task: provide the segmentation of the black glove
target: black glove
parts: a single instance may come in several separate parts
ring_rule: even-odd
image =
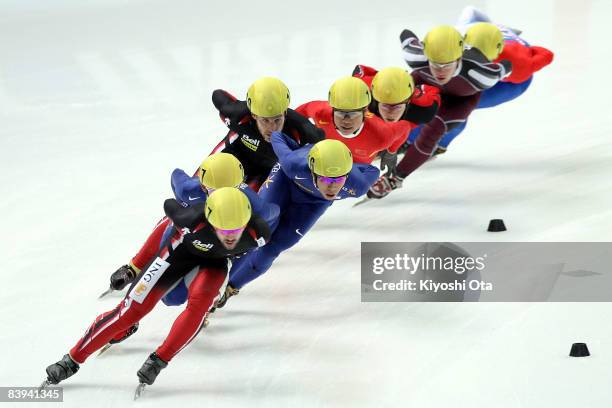
[[[135,279],[137,272],[129,265],[123,265],[116,271],[111,275],[110,280],[110,287],[115,290],[121,290]]]
[[[381,162],[380,165],[381,171],[385,172],[389,175],[393,175],[395,172],[398,160],[397,153],[391,153],[386,150],[380,153]]]
[[[405,29],[401,32],[400,37],[400,41],[403,42],[407,39],[410,38],[418,38],[411,30]]]

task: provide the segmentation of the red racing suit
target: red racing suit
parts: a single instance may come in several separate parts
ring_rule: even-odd
[[[354,163],[370,164],[379,152],[386,150],[395,153],[405,140],[407,136],[405,123],[387,123],[369,111],[365,111],[363,124],[357,131],[350,135],[343,135],[337,130],[333,120],[333,110],[327,101],[314,101],[303,104],[295,110],[310,119],[314,124],[325,132],[326,139],[333,139],[342,141],[351,150]]]
[[[512,63],[512,74],[502,80],[514,83],[521,83],[529,79],[533,74],[551,63],[554,57],[553,52],[543,47],[526,45],[514,40],[505,40],[502,52],[495,61],[507,60]]]

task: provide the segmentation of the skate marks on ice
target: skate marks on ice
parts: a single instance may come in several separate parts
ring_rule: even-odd
[[[602,273],[588,270],[573,270],[571,271],[565,271],[560,274],[565,275],[573,277],[588,277],[592,276],[603,275]]]
[[[181,401],[187,402],[190,407],[196,400],[200,406],[207,406],[206,402],[209,402],[211,406],[220,399],[227,400],[226,404],[220,404],[224,406],[240,406],[239,402],[248,399],[253,402],[255,398],[259,399],[271,390],[271,381],[269,377],[254,378],[250,376],[237,376],[235,370],[223,374],[210,370],[188,371],[180,374],[187,381],[179,387],[175,384],[163,382],[161,378],[153,385],[145,387],[144,392],[139,399],[139,403],[147,401],[157,404]],[[275,399],[285,399],[296,395],[295,385],[288,380],[274,378],[273,390]],[[129,401],[130,396],[127,392],[125,400]],[[175,380],[181,382],[180,378]],[[234,404],[229,403],[234,400]]]

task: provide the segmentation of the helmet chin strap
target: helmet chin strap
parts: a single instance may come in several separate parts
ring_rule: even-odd
[[[317,184],[317,176],[311,169],[312,180],[313,178],[313,184],[316,189],[320,192],[319,188]]]
[[[325,195],[324,194],[319,188],[317,182],[317,177],[318,177],[311,169],[311,173],[313,180],[313,182],[314,186],[321,195]]]
[[[336,130],[342,137],[347,138],[353,138],[359,135],[363,128],[365,123],[365,117],[359,128],[353,132],[349,134],[345,134],[334,124]]]
[[[459,59],[456,70],[455,71],[453,74],[453,77],[458,76],[462,69],[462,59]]]

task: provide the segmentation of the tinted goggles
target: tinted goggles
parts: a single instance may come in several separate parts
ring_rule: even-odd
[[[335,118],[340,120],[343,119],[348,119],[352,120],[362,116],[365,110],[347,111],[333,110],[333,114]]]
[[[215,227],[215,231],[223,235],[232,235],[240,233],[244,231],[246,227],[247,226],[236,229],[227,229],[229,230],[224,229],[220,229]]]
[[[340,183],[342,183],[346,181],[347,177],[347,175],[343,175],[345,176],[335,177],[317,176],[319,180],[325,184]]]

